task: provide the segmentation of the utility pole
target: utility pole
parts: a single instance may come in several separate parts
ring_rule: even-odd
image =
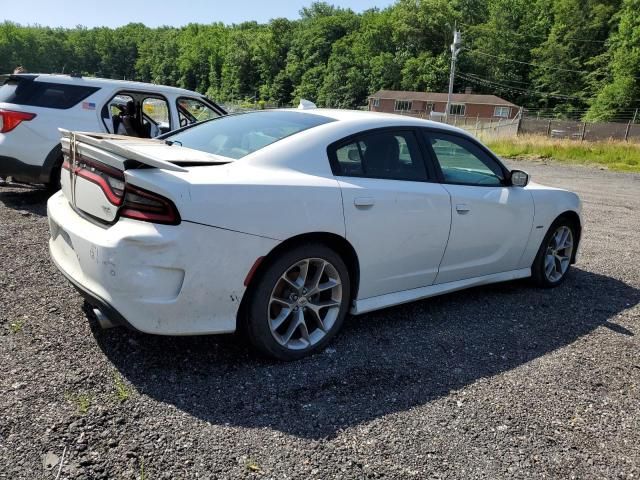
[[[455,72],[457,56],[461,50],[460,45],[462,40],[461,36],[461,32],[457,30],[457,21],[454,25],[453,36],[453,42],[450,47],[452,54],[449,84],[448,95],[445,116],[447,120],[450,112],[453,90],[455,76]]]

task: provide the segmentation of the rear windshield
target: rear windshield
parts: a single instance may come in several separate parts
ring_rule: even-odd
[[[334,119],[318,115],[298,112],[284,111],[266,111],[240,114],[223,117],[199,124],[164,138],[166,140],[174,142],[186,147],[235,159],[239,159],[262,148],[286,137],[317,126],[334,121]]]
[[[0,87],[0,102],[10,103],[20,105],[41,107],[57,109],[67,109],[74,106],[98,90],[98,87],[94,87],[74,85],[35,81],[31,79],[10,79],[4,85]]]

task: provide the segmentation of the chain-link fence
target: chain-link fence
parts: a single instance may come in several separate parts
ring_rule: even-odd
[[[586,122],[570,120],[544,119],[530,118],[525,115],[520,124],[519,133],[539,135],[555,138],[562,138],[583,141],[621,140],[630,141],[640,141],[640,124],[634,123],[631,120],[625,123],[609,122]]]

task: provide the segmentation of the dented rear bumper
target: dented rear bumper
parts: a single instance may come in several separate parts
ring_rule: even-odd
[[[62,193],[57,193],[48,201],[48,211],[51,236],[49,243],[51,257],[58,268],[91,303],[101,308],[117,322],[126,324],[142,332],[163,335],[189,335],[235,332],[237,311],[245,291],[243,282],[255,259],[266,254],[276,245],[276,241],[242,233],[186,222],[177,226],[161,225],[124,219],[109,227],[92,223],[74,211]]]

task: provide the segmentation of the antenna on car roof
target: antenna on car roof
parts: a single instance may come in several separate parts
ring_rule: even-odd
[[[310,101],[305,99],[301,99],[299,104],[298,109],[304,110],[309,109],[315,109],[318,107],[314,103]]]

